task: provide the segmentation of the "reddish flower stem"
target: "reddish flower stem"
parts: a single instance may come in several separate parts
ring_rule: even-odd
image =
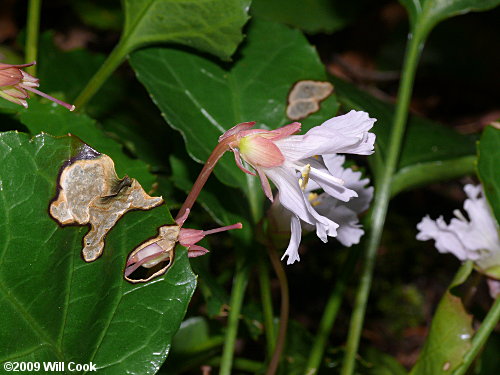
[[[176,217],[176,221],[180,219],[185,215],[186,211],[191,209],[197,198],[201,190],[204,186],[207,180],[210,175],[216,164],[222,156],[228,149],[228,144],[233,140],[235,136],[231,136],[226,138],[216,146],[210,155],[197,178],[193,186],[181,208],[178,213]]]
[[[34,88],[26,86],[21,86],[25,89],[37,94],[50,100],[66,108],[71,111],[74,111],[75,107],[74,105],[69,104],[57,99]]]
[[[287,277],[282,264],[277,254],[277,251],[272,241],[267,241],[268,253],[274,270],[278,279],[280,287],[281,299],[279,326],[278,337],[277,336],[274,352],[267,368],[266,375],[272,375],[276,374],[284,349],[286,340],[289,316],[290,302],[288,283]]]
[[[238,223],[231,225],[218,228],[206,231],[202,231],[205,236],[210,234],[217,233],[234,229],[242,229],[242,224],[238,222]]]

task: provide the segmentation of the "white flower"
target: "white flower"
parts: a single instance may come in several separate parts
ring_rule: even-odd
[[[464,204],[464,208],[468,215],[468,221],[459,210],[453,211],[456,217],[451,220],[450,224],[446,224],[442,216],[435,221],[426,216],[417,226],[418,231],[417,240],[427,240],[434,239],[436,248],[442,253],[453,253],[460,261],[472,260],[480,270],[493,277],[500,278],[500,243],[498,231],[498,226],[484,195],[481,186],[465,185],[464,190],[468,198]]]
[[[343,168],[345,156],[335,155],[324,155],[322,159],[329,173],[334,176],[344,181],[344,187],[356,192],[357,196],[346,202],[333,197],[325,192],[315,193],[321,187],[312,181],[303,192],[317,213],[338,224],[336,239],[344,245],[348,247],[358,243],[364,232],[359,223],[358,214],[367,210],[373,196],[373,187],[366,187],[370,179],[362,179],[362,172],[356,172],[349,168]],[[287,264],[290,264],[300,260],[298,249],[301,238],[301,228],[306,231],[314,230],[313,226],[305,222],[296,223],[297,219],[293,213],[282,206],[277,194],[269,213],[274,227],[280,230],[284,230],[283,225],[285,221],[295,221],[292,225],[293,230],[290,243],[283,256],[288,258]]]
[[[356,191],[346,187],[342,179],[333,175],[325,163],[325,156],[340,153],[348,153],[366,155],[373,153],[375,135],[369,132],[376,120],[370,118],[366,112],[351,111],[347,114],[333,118],[310,130],[305,135],[292,135],[300,130],[300,123],[294,123],[272,131],[259,129],[249,130],[253,123],[238,124],[220,137],[220,142],[227,142],[230,149],[235,153],[236,163],[244,172],[254,174],[243,167],[240,157],[253,167],[259,176],[265,194],[272,202],[273,198],[268,177],[278,189],[281,204],[292,213],[290,221],[291,235],[290,243],[286,253],[289,264],[299,259],[297,250],[301,235],[301,220],[316,228],[316,234],[323,242],[327,242],[327,236],[336,237],[338,224],[328,217],[321,214],[312,206],[305,191],[309,184],[319,187],[330,196],[344,202],[358,196]]]

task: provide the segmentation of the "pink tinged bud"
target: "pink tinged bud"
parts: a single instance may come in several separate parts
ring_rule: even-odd
[[[300,131],[301,129],[301,123],[295,122],[277,129],[269,131],[269,134],[271,134],[271,137],[266,136],[266,138],[270,138],[269,139],[274,141],[287,137],[296,133]]]
[[[17,84],[21,82],[23,77],[21,72],[19,69],[13,68],[7,68],[3,69],[0,69],[0,87],[11,86]]]
[[[177,225],[179,225],[179,227],[182,227],[184,223],[188,217],[190,213],[190,209],[188,208],[187,208],[182,215],[175,220]]]
[[[200,230],[184,228],[181,228],[178,240],[181,245],[189,248],[191,246],[203,239],[205,236],[204,231]]]
[[[181,228],[179,235],[178,240],[180,244],[188,249],[188,257],[197,257],[205,254],[210,251],[203,247],[195,244],[203,239],[207,235],[217,233],[234,229],[242,229],[242,223],[237,223],[232,225],[214,229],[206,231],[186,228]]]
[[[258,167],[276,167],[281,165],[284,163],[285,159],[279,148],[272,142],[274,141],[265,138],[259,134],[254,134],[242,138],[239,143],[239,151],[244,160],[245,160],[255,168]]]
[[[249,130],[250,129],[254,126],[256,122],[245,122],[236,125],[228,130],[218,138],[219,143],[220,143],[226,139],[243,131]]]
[[[241,156],[239,151],[238,149],[234,149],[233,151],[235,159],[235,161],[239,169],[243,171],[245,173],[255,176],[255,174],[244,167],[241,160]]]
[[[33,63],[18,65],[4,64],[0,64],[0,96],[14,103],[22,105],[27,108],[28,106],[26,99],[29,98],[29,94],[25,91],[27,90],[46,98],[72,111],[75,109],[75,106],[61,101],[46,94],[34,88],[39,86],[39,80],[31,75],[20,69],[34,65],[37,62],[31,62]]]
[[[125,273],[126,278],[133,273],[136,269],[140,267],[151,268],[163,261],[167,260],[170,256],[169,252],[165,252],[158,244],[152,243],[139,251],[133,256],[128,259],[126,266]]]
[[[262,187],[265,194],[268,199],[272,202],[274,201],[271,188],[267,177],[264,172],[261,168],[257,168],[257,170],[261,184]]]

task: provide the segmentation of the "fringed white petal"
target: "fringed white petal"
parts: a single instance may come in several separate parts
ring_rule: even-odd
[[[362,173],[353,171],[351,168],[342,168],[346,157],[338,155],[324,155],[323,160],[329,172],[333,175],[342,179],[344,183],[345,188],[351,189],[357,193],[357,198],[349,200],[345,205],[357,213],[360,214],[368,209],[373,197],[374,188],[371,186],[366,187],[370,182],[368,178],[362,179]]]
[[[471,254],[460,240],[455,231],[449,229],[444,220],[443,217],[439,217],[435,222],[428,215],[422,219],[422,221],[416,225],[419,232],[416,237],[419,240],[435,240],[435,246],[440,253],[452,253],[460,260],[464,261],[468,259],[474,260],[478,258],[476,254]],[[471,259],[472,256],[475,259]]]
[[[288,265],[292,264],[296,261],[300,261],[300,257],[298,251],[301,239],[301,235],[302,231],[301,227],[300,220],[296,215],[292,215],[290,223],[291,236],[290,239],[289,244],[286,250],[281,259],[282,261],[286,257],[288,257],[287,262]]]
[[[373,153],[374,147],[375,135],[368,132],[372,127],[376,120],[369,118],[366,112],[351,111],[347,114],[330,119],[321,125],[313,128],[304,135],[297,135],[288,137],[275,142],[287,160],[294,161],[303,159],[317,155],[321,155],[341,153],[346,153],[366,155]]]

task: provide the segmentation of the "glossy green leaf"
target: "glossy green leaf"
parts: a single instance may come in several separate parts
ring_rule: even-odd
[[[488,126],[484,130],[478,146],[478,161],[477,168],[478,174],[483,186],[485,194],[495,216],[498,223],[500,223],[500,169],[499,165],[500,157],[500,129],[496,128],[493,126]]]
[[[410,115],[405,138],[403,143],[397,172],[394,177],[395,185],[393,189],[393,193],[423,184],[457,177],[474,171],[472,162],[475,154],[475,141],[473,137],[461,135],[451,129],[416,115]],[[364,110],[377,120],[373,129],[377,136],[377,148],[374,156],[380,165],[378,167],[383,168],[384,158],[384,152],[388,147],[394,108],[392,104],[384,102],[359,89],[353,85],[337,78],[332,77],[339,100],[346,109]]]
[[[103,255],[93,263],[86,263],[80,258],[82,236],[88,231],[88,227],[74,226],[60,227],[48,214],[49,203],[56,193],[56,185],[59,171],[63,163],[78,153],[83,145],[79,139],[71,136],[57,137],[42,134],[30,139],[27,134],[12,132],[0,133],[0,263],[0,309],[2,313],[0,324],[0,361],[57,361],[83,363],[93,362],[103,374],[154,374],[167,356],[172,338],[181,323],[196,284],[195,275],[191,272],[185,249],[178,248],[175,262],[166,274],[146,284],[131,284],[122,279],[127,254],[145,240],[157,235],[157,227],[173,221],[165,205],[149,211],[136,211],[127,213],[108,234]]]
[[[475,11],[484,11],[500,5],[500,0],[400,0],[400,2],[407,10],[409,14],[413,32],[422,36],[423,40],[435,25],[444,20],[451,17]]]
[[[345,27],[358,11],[361,11],[363,1],[336,2],[328,0],[275,0],[271,1],[265,0],[252,0],[251,13],[263,19],[283,23],[291,26],[296,27],[309,33],[317,33],[322,32],[331,33]]]
[[[114,160],[118,176],[128,175],[138,180],[147,192],[155,181],[155,176],[148,172],[148,168],[146,164],[138,159],[132,159],[124,153],[121,145],[116,141],[108,137],[94,120],[84,114],[70,112],[66,109],[51,103],[41,103],[36,100],[30,100],[28,109],[20,111],[20,120],[30,131],[34,135],[41,132],[45,132],[55,136],[61,136],[69,133],[77,136],[92,147],[100,152],[107,154]]]
[[[472,316],[466,312],[461,300],[447,291],[441,300],[432,321],[430,331],[420,355],[419,359],[409,375],[426,375],[431,374],[436,375],[445,374],[449,374],[461,364],[464,354],[468,351],[471,346],[471,339],[474,333],[472,326]]]
[[[180,44],[213,54],[223,59],[229,58],[243,38],[241,29],[248,19],[247,11],[251,0],[187,0],[183,1],[173,0],[124,0],[125,12],[125,24],[121,44],[128,53],[136,49],[150,44],[167,42]]]
[[[188,151],[194,160],[204,162],[217,143],[219,135],[239,122],[256,121],[258,127],[275,128],[290,123],[285,114],[288,92],[296,81],[304,79],[326,80],[324,68],[315,50],[300,32],[278,24],[253,21],[248,30],[247,42],[238,53],[239,58],[231,65],[221,65],[205,57],[184,51],[165,48],[151,48],[138,51],[131,56],[131,62],[139,80],[144,84],[169,124],[180,131],[185,138]],[[254,177],[246,175],[237,168],[231,155],[225,155],[216,168],[215,173],[225,184],[241,187],[248,194],[261,194],[258,180]],[[336,97],[332,96],[321,103],[321,109],[302,121],[304,129],[319,124],[336,113],[337,107]]]

